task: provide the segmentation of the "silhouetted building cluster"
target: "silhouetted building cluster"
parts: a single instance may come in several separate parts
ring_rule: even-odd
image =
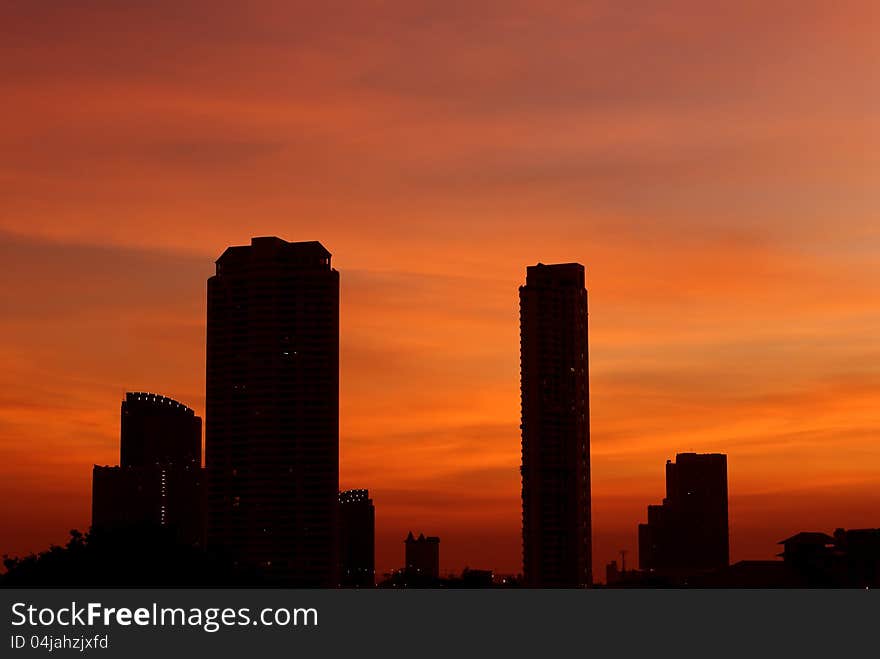
[[[450,578],[440,578],[440,538],[436,536],[425,536],[422,532],[417,537],[410,531],[404,541],[404,567],[385,575],[378,586],[382,588],[435,588],[446,587]],[[460,579],[453,579],[456,583],[460,583]]]
[[[170,398],[151,393],[128,392],[121,406],[120,466],[93,466],[92,501],[92,528],[105,531],[137,528],[168,528],[181,545],[204,546],[205,481],[201,461],[201,419],[188,407]]]
[[[662,574],[682,577],[718,569],[729,565],[728,495],[727,488],[727,457],[722,454],[680,453],[674,461],[666,462],[666,496],[661,505],[648,506],[648,523],[638,525],[640,569]]]
[[[331,254],[318,242],[291,243],[275,237],[259,237],[249,245],[229,247],[216,261],[216,273],[208,279],[205,440],[207,489],[201,467],[200,423],[189,408],[158,395],[130,394],[123,406],[122,460],[119,468],[95,468],[94,529],[147,520],[179,528],[182,540],[195,542],[236,570],[251,570],[272,585],[369,587],[375,585],[375,509],[366,489],[338,492],[339,422],[339,273],[331,267]],[[530,586],[581,587],[591,585],[591,552],[587,295],[582,264],[529,266],[525,285],[521,287],[522,448],[523,553],[525,581]],[[404,568],[399,575],[404,586],[440,585],[439,537],[407,537]],[[493,582],[491,571],[467,570],[457,582],[468,588]]]
[[[498,576],[492,570],[476,569],[465,567],[459,575],[449,574],[436,578],[429,578],[405,569],[398,570],[386,575],[384,579],[378,584],[378,588],[410,588],[473,589],[504,588],[517,588],[522,585],[520,576]]]
[[[801,532],[779,542],[783,549],[779,556],[782,560],[744,560],[711,572],[695,575],[682,583],[662,584],[710,588],[880,588],[880,529],[837,529],[832,536],[821,532]],[[646,585],[635,580],[637,586]]]
[[[523,557],[525,583],[533,587],[584,587],[592,584],[589,383],[588,369],[587,302],[584,267],[576,263],[549,265],[539,264],[527,268],[526,284],[520,288],[521,365],[522,495]]]
[[[356,588],[373,587],[375,583],[375,509],[367,489],[351,489],[339,493],[340,575],[340,583],[342,587]]]
[[[627,570],[626,561],[627,550],[620,550],[621,562],[619,566],[616,560],[608,562],[605,569],[605,581],[606,585],[612,585],[626,580],[630,575],[630,571]]]
[[[119,467],[93,466],[92,532],[86,536],[74,533],[67,546],[22,559],[7,559],[7,584],[82,585],[73,575],[96,585],[147,585],[169,579],[181,585],[337,586],[363,588],[375,587],[375,507],[367,489],[339,490],[339,273],[331,267],[331,253],[318,242],[288,242],[275,237],[256,237],[249,245],[229,247],[216,261],[216,272],[207,282],[207,324],[205,470],[201,466],[201,420],[188,406],[155,393],[129,392],[122,404]],[[584,266],[575,263],[529,265],[520,296],[522,540],[523,575],[499,577],[490,570],[466,569],[458,576],[440,576],[440,538],[410,533],[405,539],[405,566],[381,580],[380,587],[589,587],[592,582],[588,305]],[[648,506],[648,522],[638,525],[639,571],[613,561],[605,567],[608,587],[871,587],[880,586],[880,529],[837,530],[833,535],[801,532],[783,541],[782,560],[729,562],[727,455],[682,453],[666,463],[666,494],[661,504]],[[139,571],[141,582],[133,577],[131,564],[152,563]],[[112,584],[107,576],[120,573],[124,583]]]

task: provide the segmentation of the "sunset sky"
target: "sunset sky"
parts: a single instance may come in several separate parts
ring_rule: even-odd
[[[599,578],[621,548],[636,558],[638,523],[663,496],[663,463],[683,451],[728,453],[732,560],[773,557],[776,542],[799,530],[880,526],[880,13],[876,1],[795,1],[411,2],[41,2],[13,0],[0,5],[0,533],[0,554],[40,550],[89,525],[91,467],[118,461],[119,405],[126,390],[154,391],[177,398],[204,414],[205,282],[222,250],[261,234],[323,242],[341,274],[341,487],[369,487],[377,508],[377,571],[399,567],[408,530],[441,536],[441,567],[521,571],[518,291],[528,264],[575,261],[586,264],[590,311],[594,571]]]

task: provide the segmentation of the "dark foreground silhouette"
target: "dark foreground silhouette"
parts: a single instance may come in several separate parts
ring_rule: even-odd
[[[178,544],[174,534],[166,529],[153,527],[95,531],[84,534],[76,530],[71,531],[69,540],[65,546],[53,546],[43,552],[19,558],[4,556],[5,574],[0,575],[0,587],[14,588],[218,588],[265,587],[258,575],[235,568],[218,557],[208,555],[198,548]]]

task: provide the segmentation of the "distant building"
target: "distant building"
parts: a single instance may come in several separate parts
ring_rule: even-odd
[[[410,531],[405,541],[405,571],[409,577],[426,580],[438,580],[440,575],[440,560],[439,556],[440,538],[435,536],[425,536],[421,533],[416,539]]]
[[[709,574],[699,577],[695,581],[695,585],[699,587],[742,588],[798,588],[806,586],[803,576],[782,561],[774,560],[743,560]]]
[[[606,564],[605,576],[606,582],[605,580],[606,585],[613,585],[620,581],[622,577],[622,570],[619,568],[616,560],[612,560]]]
[[[331,254],[320,242],[288,242],[276,237],[256,237],[249,245],[229,247],[216,261],[216,274],[208,279],[206,378],[206,463],[209,479],[208,548],[236,566],[257,571],[266,582],[276,585],[306,587],[334,587],[338,585],[338,539],[337,534],[339,443],[339,273],[331,267]]]
[[[479,569],[474,569],[465,567],[460,576],[451,576],[441,579],[440,586],[444,588],[457,589],[486,589],[496,587],[495,580],[495,576],[493,570]]]
[[[340,582],[343,588],[375,587],[375,509],[367,489],[351,489],[339,493],[340,570]]]
[[[880,528],[852,529],[846,530],[839,528],[834,531],[834,541],[838,554],[842,559],[842,567],[838,569],[840,580],[848,586],[855,587],[869,587],[876,588],[880,587]]]
[[[784,548],[781,556],[785,564],[802,574],[820,575],[829,572],[836,551],[835,540],[832,536],[819,532],[800,532],[779,542]]]
[[[163,464],[189,465],[194,464],[201,465],[202,442],[201,429],[201,418],[195,415],[193,410],[175,400],[156,394],[141,392],[128,392],[121,406],[120,466],[124,467]]]
[[[471,589],[512,588],[519,587],[519,580],[515,575],[503,576],[495,575],[494,570],[482,569],[474,569],[465,567],[460,575],[448,574],[442,577],[438,578],[418,572],[414,569],[401,569],[387,574],[378,584],[378,588],[426,588],[449,589]],[[416,544],[420,541],[413,539]]]
[[[661,505],[648,506],[648,523],[639,525],[639,564],[641,569],[672,575],[696,574],[725,567],[729,564],[729,549],[727,463],[726,455],[683,453],[677,455],[675,462],[666,461],[666,497]]]
[[[188,407],[171,398],[146,392],[128,392],[121,406],[121,464],[117,466],[93,466],[92,527],[94,531],[142,527],[164,527],[170,529],[180,544],[202,546],[204,542],[205,481],[201,461],[201,419]]]
[[[523,563],[525,584],[532,587],[584,587],[592,584],[589,385],[588,364],[588,311],[584,267],[576,263],[550,265],[538,264],[527,268],[526,284],[520,287],[522,477]]]
[[[820,532],[800,532],[779,542],[783,547],[782,560],[768,561],[741,561],[728,567],[705,574],[690,580],[688,584],[700,587],[755,588],[880,588],[880,529],[838,529],[831,535]]]
[[[880,587],[880,529],[846,529],[838,528],[832,536],[819,532],[801,532],[780,542],[784,549],[781,556],[786,566],[803,577],[806,584],[812,587]]]
[[[462,572],[461,579],[462,586],[466,588],[491,588],[494,584],[494,574],[493,570],[465,568]]]

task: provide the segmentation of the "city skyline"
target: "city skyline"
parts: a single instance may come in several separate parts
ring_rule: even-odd
[[[194,411],[178,401],[168,398],[163,395],[156,392],[128,392],[123,403],[123,437],[125,437],[125,417],[126,404],[131,405],[133,400],[140,400],[141,395],[147,400],[156,399],[163,403],[169,403],[187,410],[191,416]],[[251,246],[245,247],[239,247],[234,249],[250,249],[259,242],[268,244],[265,249],[270,250],[268,243],[278,243],[295,247],[313,245],[317,245],[319,250],[324,254],[321,258],[325,258],[329,264],[329,254],[317,241],[301,243],[287,243],[274,237],[267,237],[265,238],[256,238],[251,241]],[[394,573],[398,566],[394,563],[395,557],[392,556],[394,552],[389,552],[387,548],[383,548],[384,549],[386,564],[380,567],[377,563],[376,575],[377,579],[382,576]],[[471,567],[478,563],[465,557],[463,561],[461,561],[457,564],[452,564],[446,563],[441,571],[442,574],[457,574],[462,568]],[[509,562],[506,568],[497,568],[494,557],[488,562],[493,564],[487,566],[501,574],[513,574],[521,572],[521,566],[517,569],[511,569]],[[640,557],[638,550],[639,540],[639,534],[636,532],[634,542],[630,545],[620,547],[629,553],[633,558]],[[594,573],[597,575],[603,574],[596,567],[600,561],[608,562],[607,557],[618,555],[609,551],[609,554],[604,554],[602,559],[594,559],[593,563],[594,569]],[[428,507],[414,512],[414,518],[426,517],[431,518],[432,510]],[[578,266],[583,277],[584,268],[578,264],[549,265],[550,270],[561,267]],[[538,266],[530,266],[526,269],[530,271],[534,268],[541,268],[546,267],[539,263]],[[103,467],[99,468],[96,463],[96,472],[102,470],[105,472],[111,468]],[[126,443],[124,439],[120,445],[124,454]],[[679,452],[674,449],[670,449],[671,456]],[[176,447],[180,450],[188,450],[184,447]],[[731,561],[731,563],[735,562],[738,557],[734,557]],[[363,484],[370,485],[367,478]],[[774,535],[779,535],[779,531],[773,531]],[[667,471],[669,468],[669,460],[667,460]],[[117,448],[117,456],[119,453],[120,448]],[[587,447],[589,447],[589,441],[587,441]],[[223,259],[222,255],[218,262]],[[862,526],[869,526],[867,523]],[[341,485],[340,489],[345,489]],[[597,581],[601,583],[601,578]],[[342,463],[340,463],[340,468],[342,467]],[[724,457],[726,462],[726,456],[721,456]],[[201,424],[197,424],[199,428]],[[227,248],[226,252],[230,251]],[[195,418],[198,422],[198,417]],[[39,547],[34,549],[39,550]]]
[[[22,2],[2,9],[0,55],[11,64],[2,80],[0,195],[0,499],[20,503],[0,510],[5,551],[19,555],[65,541],[66,529],[89,525],[91,463],[118,464],[118,404],[126,390],[157,391],[204,413],[205,282],[224,247],[267,234],[326,243],[345,277],[341,285],[340,488],[368,488],[376,506],[377,571],[399,567],[403,533],[415,526],[442,538],[441,569],[459,571],[465,564],[514,573],[520,563],[518,332],[516,292],[526,264],[584,262],[591,291],[592,486],[594,574],[626,547],[635,566],[636,527],[665,488],[661,466],[678,452],[719,452],[729,455],[731,560],[771,558],[779,540],[803,530],[876,527],[880,498],[880,313],[876,111],[878,46],[875,3],[741,3],[724,11],[691,0],[638,7],[615,3],[490,3],[478,10],[441,3],[426,10],[396,1],[338,12],[291,3],[205,6],[162,1],[124,10],[94,2],[47,11]]]
[[[169,526],[180,549],[194,548],[231,569],[254,569],[265,586],[370,586],[380,574],[385,587],[393,583],[424,587],[455,571],[440,572],[439,537],[408,534],[404,569],[375,570],[375,509],[366,489],[339,490],[339,271],[331,267],[331,254],[319,241],[289,242],[275,236],[253,237],[248,245],[228,246],[219,257],[207,288],[207,398],[212,402],[210,443],[193,408],[156,392],[127,392],[122,402],[118,468],[94,465],[91,531],[124,534]],[[526,283],[519,287],[521,406],[522,584],[532,587],[584,587],[595,583],[592,568],[588,304],[584,266],[578,263],[540,264],[526,267]],[[727,565],[747,583],[753,576],[751,561],[730,561],[727,454],[683,453],[666,462],[666,494],[661,505],[648,504],[648,522],[637,525],[638,571],[617,571],[616,559],[605,564],[616,581],[661,585],[704,573],[725,583]],[[465,564],[461,580],[476,587],[497,570],[473,570]],[[370,573],[369,581],[361,584],[344,577],[345,573]],[[354,502],[367,504],[353,517],[340,514]],[[764,560],[776,574],[791,566]],[[821,533],[799,532],[795,537],[831,537]],[[876,528],[853,531],[876,536]],[[202,467],[202,440],[208,455]]]

